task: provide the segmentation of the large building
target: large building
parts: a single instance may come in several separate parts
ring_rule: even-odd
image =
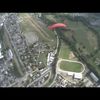
[[[97,76],[92,72],[91,71],[90,75],[92,79],[96,82],[100,81],[99,80]]]
[[[82,73],[75,73],[74,76],[75,79],[82,79]]]

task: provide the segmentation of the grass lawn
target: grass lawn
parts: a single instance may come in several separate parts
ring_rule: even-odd
[[[51,80],[51,79],[43,86],[45,87],[49,87],[47,86],[51,85],[51,83],[55,80]]]
[[[71,51],[67,45],[66,45],[62,40],[60,49],[59,54],[59,58],[68,59],[69,57],[70,51]]]
[[[62,70],[75,72],[81,72],[82,68],[82,65],[81,64],[72,62],[63,61],[60,63],[60,67]]]
[[[76,39],[79,44],[85,46],[87,52],[88,50],[89,54],[91,52],[95,49],[98,48],[98,44],[96,34],[95,36],[94,32],[89,29],[87,28],[89,27],[87,27],[81,22],[72,21],[67,19],[68,27],[69,28],[71,28],[74,32],[75,33],[67,32],[64,33],[66,37],[70,38],[70,34],[74,34],[73,35]]]
[[[43,53],[42,52],[39,56],[39,61],[43,62],[46,67],[47,63],[47,52]]]

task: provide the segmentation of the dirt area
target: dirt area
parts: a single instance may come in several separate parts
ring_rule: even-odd
[[[69,57],[69,59],[71,59],[75,58],[75,54],[74,56],[73,52],[70,52]]]
[[[38,35],[37,37],[36,33],[32,32],[27,32],[29,33],[24,33],[24,35],[26,38],[27,42],[29,45],[38,41]]]

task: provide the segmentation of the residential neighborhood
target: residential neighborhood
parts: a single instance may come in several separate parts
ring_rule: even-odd
[[[44,13],[3,13],[1,14],[0,15],[0,87],[58,87],[66,88],[69,87],[100,87],[100,73],[99,66],[100,68],[100,63],[99,56],[100,58],[99,41],[99,32],[98,34],[99,29],[97,27],[94,32],[94,26],[100,24],[96,24],[97,20],[95,23],[90,20],[92,19],[87,20],[91,14],[92,18],[93,18],[98,15],[93,14],[79,13]],[[88,21],[91,21],[91,23],[89,22]]]

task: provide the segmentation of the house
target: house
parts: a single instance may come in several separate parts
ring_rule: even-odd
[[[10,48],[8,52],[10,59],[13,59],[13,54]]]

